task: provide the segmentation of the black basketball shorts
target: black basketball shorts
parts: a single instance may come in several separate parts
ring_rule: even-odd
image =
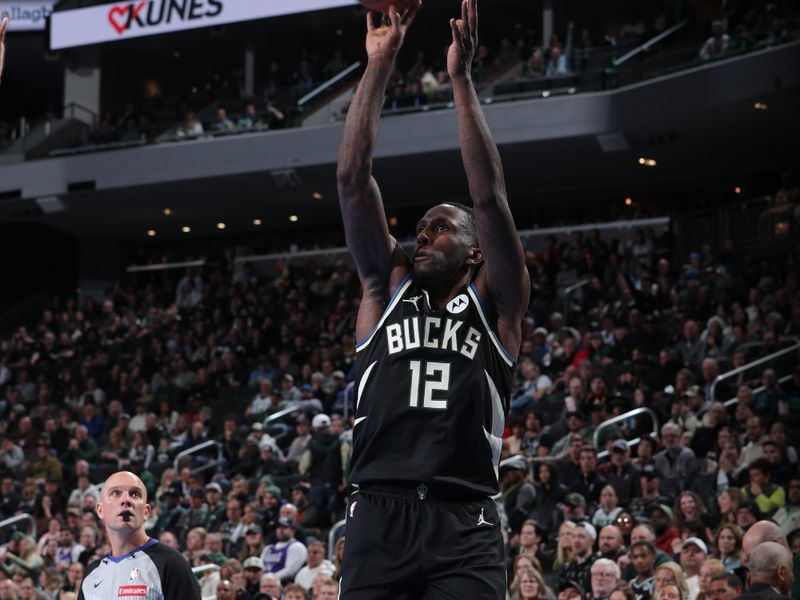
[[[506,579],[504,545],[499,518],[494,501],[488,498],[469,501],[447,501],[438,499],[423,486],[418,489],[380,486],[363,486],[350,497],[347,514],[340,600],[504,600],[506,593]]]

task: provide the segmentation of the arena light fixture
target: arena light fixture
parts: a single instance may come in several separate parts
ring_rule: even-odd
[[[738,195],[742,193],[742,189],[741,187],[737,185],[734,189],[735,194],[737,194]]]
[[[768,107],[766,103],[760,102],[755,102],[753,106],[754,109],[759,110],[767,110]]]
[[[153,229],[149,229],[147,232],[147,236],[150,237],[155,237],[156,235],[156,231]]]
[[[226,228],[226,224],[223,222],[218,222],[216,225],[217,229],[222,230],[223,230]]]
[[[316,200],[320,200],[324,197],[323,196],[320,192],[315,192],[312,194],[312,198]]]
[[[181,229],[182,232],[187,234],[191,232],[191,228],[188,226],[183,226]]]
[[[657,162],[656,160],[651,158],[645,157],[641,157],[638,159],[638,163],[643,166],[652,167],[656,166]]]
[[[289,221],[293,223],[297,222],[299,219],[300,218],[296,215],[290,215],[289,217]]]
[[[393,227],[397,226],[398,222],[398,218],[395,216],[391,216],[388,221],[389,225]]]
[[[631,206],[633,202],[631,197],[626,197],[624,202],[626,206]]]
[[[169,208],[164,208],[163,213],[163,214],[167,216],[171,216],[172,214],[172,210]]]
[[[256,219],[253,219],[253,225],[258,226],[262,225],[262,220],[258,218],[254,218]]]

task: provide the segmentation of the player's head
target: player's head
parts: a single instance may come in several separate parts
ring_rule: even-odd
[[[457,203],[438,204],[426,212],[417,225],[417,240],[413,264],[414,279],[424,288],[438,288],[452,285],[454,279],[469,271],[476,271],[483,259],[478,244],[477,230],[474,214],[471,208]]]
[[[103,486],[100,499],[96,506],[97,515],[108,529],[120,531],[129,530],[137,530],[143,527],[144,521],[150,516],[151,508],[147,501],[147,490],[141,479],[134,473],[123,471],[111,475],[105,482]]]

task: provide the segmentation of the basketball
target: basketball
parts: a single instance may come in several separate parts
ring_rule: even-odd
[[[414,4],[414,0],[359,0],[361,4],[369,10],[383,13],[388,12],[392,5],[396,6],[399,12],[402,13]]]

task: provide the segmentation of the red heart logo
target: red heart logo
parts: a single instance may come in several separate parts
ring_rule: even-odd
[[[127,26],[128,17],[130,6],[128,5],[123,5],[121,6],[114,6],[109,10],[108,19],[111,24],[120,35],[123,34]],[[116,19],[116,15],[121,16],[121,21],[119,24]]]

